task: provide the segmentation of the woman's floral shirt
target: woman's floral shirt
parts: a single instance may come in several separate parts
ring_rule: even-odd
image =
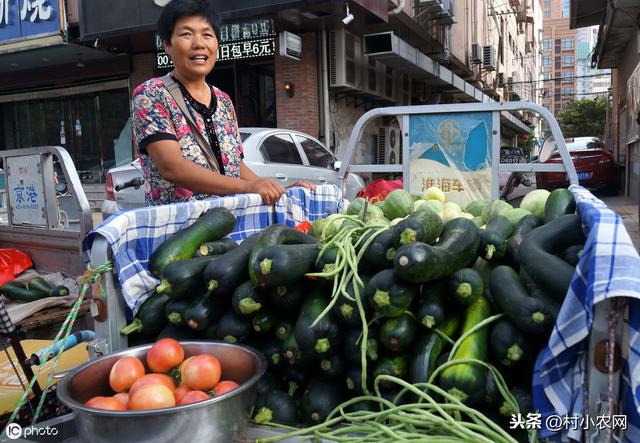
[[[152,78],[136,88],[132,97],[132,130],[135,146],[139,153],[144,175],[145,203],[150,206],[208,198],[212,195],[195,193],[162,178],[155,164],[145,149],[149,143],[160,140],[177,140],[183,157],[209,170],[209,165],[193,135],[189,124],[175,101],[166,88],[161,78]],[[232,103],[228,95],[212,85],[217,105],[213,118],[225,175],[240,178],[240,165],[242,158],[242,143],[238,130],[236,114]],[[202,116],[185,100],[199,130],[209,142]]]

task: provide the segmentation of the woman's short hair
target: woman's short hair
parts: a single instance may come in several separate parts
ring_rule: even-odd
[[[163,42],[170,43],[171,37],[176,23],[180,18],[197,16],[205,18],[211,25],[219,42],[220,40],[220,34],[221,20],[209,0],[171,0],[164,8],[157,22],[159,35]]]

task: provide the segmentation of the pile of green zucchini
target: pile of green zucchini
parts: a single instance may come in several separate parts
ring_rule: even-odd
[[[190,226],[169,239],[150,256],[149,270],[161,280],[155,294],[144,302],[133,322],[123,330],[132,345],[161,338],[222,340],[247,344],[263,351],[270,369],[260,383],[254,421],[290,425],[322,423],[339,404],[355,396],[374,395],[410,403],[416,399],[388,380],[402,379],[417,386],[431,384],[505,426],[513,412],[530,413],[532,372],[536,355],[547,341],[566,293],[585,240],[571,191],[560,189],[549,194],[542,213],[535,214],[501,201],[475,201],[463,209],[430,191],[423,199],[398,189],[375,206],[356,198],[343,213],[315,221],[307,234],[277,223],[246,239],[239,245],[226,238],[236,224],[232,214],[224,209],[212,209]],[[350,403],[349,410],[375,409],[375,402]]]
[[[0,293],[12,301],[27,302],[31,302],[48,297],[61,297],[68,296],[70,292],[68,287],[61,285],[53,287],[40,276],[33,276],[25,284],[15,281],[8,282],[0,287]]]

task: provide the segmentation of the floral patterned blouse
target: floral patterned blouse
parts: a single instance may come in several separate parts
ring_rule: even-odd
[[[183,157],[209,170],[209,165],[196,140],[189,124],[175,101],[166,88],[161,78],[152,78],[136,88],[132,96],[132,132],[135,145],[140,155],[140,160],[144,175],[145,202],[148,206],[190,201],[212,197],[211,195],[195,193],[162,178],[154,162],[145,149],[150,143],[161,140],[174,140],[179,143]],[[209,142],[214,150],[219,146],[220,154],[215,156],[222,160],[221,167],[225,175],[240,178],[240,164],[243,157],[241,140],[238,130],[237,119],[233,105],[228,95],[212,85],[212,103],[215,108],[211,117],[213,124],[204,124],[208,113],[200,113],[194,107],[194,100],[185,94],[185,102],[196,122],[197,127]],[[207,129],[215,131],[217,142],[209,137]]]

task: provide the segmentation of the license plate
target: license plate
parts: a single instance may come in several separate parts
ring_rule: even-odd
[[[590,172],[578,172],[578,179],[581,180],[586,180],[590,178],[591,174]]]

